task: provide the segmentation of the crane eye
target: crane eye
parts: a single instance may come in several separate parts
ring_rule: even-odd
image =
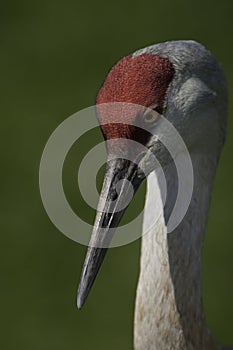
[[[152,123],[156,122],[160,114],[155,110],[151,110],[151,111],[146,113],[143,117],[143,120],[144,122],[149,124]]]

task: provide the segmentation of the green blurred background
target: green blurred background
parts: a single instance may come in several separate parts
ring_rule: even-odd
[[[50,134],[69,115],[94,103],[96,93],[110,67],[120,58],[139,48],[158,42],[175,39],[194,39],[206,45],[223,65],[228,80],[231,100],[233,84],[233,4],[232,0],[212,1],[197,1],[147,0],[139,2],[118,0],[114,2],[98,1],[18,1],[1,2],[0,39],[1,115],[1,198],[0,313],[0,348],[5,350],[20,349],[40,350],[97,349],[132,349],[133,335],[133,314],[135,293],[139,269],[140,242],[113,249],[109,253],[85,307],[79,312],[76,307],[76,291],[86,248],[68,239],[59,232],[48,219],[40,199],[38,183],[38,169],[42,150]],[[224,343],[233,343],[233,224],[232,205],[233,183],[232,179],[233,129],[232,118],[229,118],[229,129],[227,141],[218,169],[209,220],[204,252],[204,299],[208,323],[215,336]],[[74,183],[73,164],[75,155],[67,168],[65,183]],[[68,189],[70,200],[78,206],[76,191]]]

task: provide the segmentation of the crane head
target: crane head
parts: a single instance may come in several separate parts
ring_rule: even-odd
[[[97,115],[107,146],[108,157],[105,177],[101,193],[92,235],[84,264],[78,292],[78,308],[82,307],[90,291],[114,234],[133,196],[146,176],[155,169],[155,164],[148,155],[149,151],[156,155],[161,163],[166,165],[169,161],[169,157],[164,147],[152,131],[157,129],[161,115],[168,120],[177,128],[191,153],[193,149],[198,152],[216,152],[216,157],[224,138],[225,120],[220,119],[220,115],[224,116],[226,107],[226,91],[224,78],[220,67],[212,55],[201,45],[192,41],[178,41],[155,45],[139,51],[122,59],[111,69],[97,95],[96,106]],[[210,143],[205,141],[209,135]],[[122,104],[128,106],[122,109]]]

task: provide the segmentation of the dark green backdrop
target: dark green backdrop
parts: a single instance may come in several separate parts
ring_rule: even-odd
[[[47,350],[132,349],[134,300],[139,266],[139,241],[124,247],[111,250],[85,307],[79,312],[76,307],[76,291],[86,248],[64,237],[50,222],[41,203],[38,184],[38,167],[43,148],[50,134],[65,118],[78,110],[93,104],[96,93],[108,69],[121,57],[139,48],[158,42],[175,39],[195,39],[207,46],[222,64],[228,78],[231,100],[233,80],[233,2],[229,0],[215,1],[207,0],[197,1],[147,0],[138,2],[121,0],[112,2],[100,1],[50,1],[15,0],[1,3],[0,18],[1,144],[1,192],[0,319],[0,349],[8,350]],[[233,186],[232,173],[233,136],[232,109],[230,108],[228,137],[218,170],[211,208],[204,252],[204,299],[208,322],[215,336],[225,343],[233,343],[233,281],[232,277],[233,257],[233,226],[232,203]],[[69,189],[71,200],[75,202],[76,195]]]

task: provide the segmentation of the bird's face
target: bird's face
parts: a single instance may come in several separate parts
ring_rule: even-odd
[[[85,263],[79,288],[78,307],[82,306],[90,290],[114,233],[119,223],[134,194],[146,176],[155,168],[157,163],[152,160],[154,154],[161,164],[167,164],[170,159],[169,155],[161,140],[164,135],[158,135],[164,129],[160,127],[163,118],[167,119],[176,127],[190,147],[198,143],[198,132],[194,132],[195,137],[187,133],[187,129],[198,128],[207,121],[199,119],[188,120],[187,116],[192,114],[196,108],[198,98],[201,103],[200,113],[205,110],[205,106],[214,95],[196,76],[193,81],[191,76],[185,77],[185,81],[181,81],[173,63],[169,59],[157,55],[143,53],[139,55],[125,57],[114,66],[107,76],[97,96],[97,114],[104,137],[107,143],[108,158],[105,177],[102,189],[92,236]]]
[[[101,230],[103,234],[94,235],[91,244],[100,247],[107,247],[112,237],[113,230],[109,233],[108,228],[117,227],[132,197],[145,177],[153,170],[156,165],[151,159],[152,153],[158,155],[163,149],[162,143],[157,139],[156,132],[161,121],[161,116],[165,111],[165,101],[169,85],[175,73],[173,65],[168,59],[156,55],[146,54],[135,57],[128,56],[119,61],[109,73],[97,96],[97,115],[107,144],[108,158],[106,173],[102,191],[100,204],[98,210],[97,219],[98,223],[94,230]],[[166,153],[162,152],[164,161]]]

